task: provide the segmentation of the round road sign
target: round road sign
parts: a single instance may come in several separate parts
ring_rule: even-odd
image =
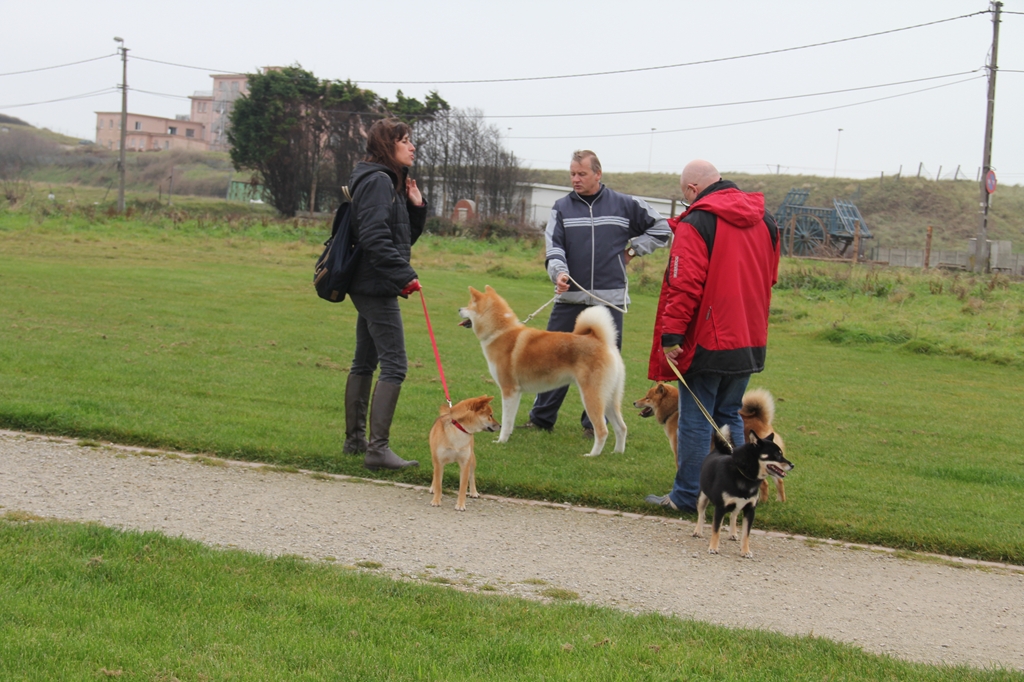
[[[997,181],[995,172],[991,169],[986,175],[985,181],[985,185],[986,191],[990,194],[994,193],[996,189],[997,185]]]

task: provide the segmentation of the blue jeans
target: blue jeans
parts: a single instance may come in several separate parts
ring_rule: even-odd
[[[677,472],[670,498],[680,510],[695,511],[699,490],[699,482],[702,465],[711,448],[712,426],[700,410],[690,392],[680,383],[679,388],[679,419],[677,435]],[[743,396],[749,381],[749,374],[733,376],[705,373],[685,376],[687,384],[719,426],[729,425],[731,439],[736,447],[743,444],[744,440],[742,419],[739,415]]]
[[[547,429],[553,429],[558,416],[559,409],[569,390],[569,385],[537,394],[528,419],[538,426]],[[575,326],[576,319],[588,306],[580,304],[567,304],[558,302],[554,305],[547,324],[547,331],[572,332]],[[617,330],[617,346],[621,353],[623,319],[623,312],[608,307]],[[581,423],[584,428],[594,428],[585,410],[581,414]]]

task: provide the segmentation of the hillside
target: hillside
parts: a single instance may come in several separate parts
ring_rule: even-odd
[[[874,245],[898,248],[924,248],[927,226],[933,226],[933,248],[963,249],[965,239],[975,236],[978,226],[979,186],[973,181],[931,181],[911,177],[862,180],[794,175],[754,175],[733,173],[725,175],[745,190],[764,192],[768,209],[775,211],[791,188],[801,188],[810,190],[807,206],[831,207],[833,198],[850,199],[857,205],[874,236]],[[1003,186],[996,191],[989,216],[988,231],[989,239],[1004,239],[1014,242],[1014,252],[1024,251],[1024,185]],[[650,197],[681,198],[678,175],[672,174],[631,173],[627,174],[605,173],[603,179],[606,185],[622,192]],[[557,170],[528,170],[529,181],[563,185],[568,185],[568,172]]]
[[[911,177],[862,180],[795,175],[772,175],[728,174],[743,190],[764,192],[768,209],[775,211],[791,188],[809,189],[808,206],[831,207],[833,198],[851,199],[859,208],[875,238],[872,246],[923,249],[928,225],[933,226],[933,249],[963,250],[965,240],[975,236],[978,226],[979,187],[974,181],[930,181]],[[126,183],[128,192],[167,193],[173,171],[175,195],[224,197],[231,179],[248,181],[250,174],[234,172],[227,152],[188,152],[177,150],[168,152],[130,152],[126,158],[127,174]],[[27,179],[46,185],[76,185],[109,188],[116,184],[118,152],[80,144],[79,140],[25,125],[15,119],[7,125],[14,134],[30,133],[60,146],[60,153],[48,155],[44,164],[33,169]],[[1001,185],[993,198],[988,230],[989,238],[1012,241],[1015,253],[1024,251],[1024,185]],[[681,198],[677,175],[650,173],[605,173],[604,180],[609,187],[627,193],[650,197]],[[529,181],[560,185],[568,185],[568,170],[529,169],[525,172]]]

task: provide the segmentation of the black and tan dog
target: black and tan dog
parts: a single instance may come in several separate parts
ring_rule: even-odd
[[[634,407],[641,410],[639,416],[643,418],[655,417],[666,433],[672,453],[673,462],[677,464],[678,402],[678,389],[670,384],[659,382],[649,390],[643,398],[633,402]],[[756,388],[748,391],[743,396],[741,409],[739,413],[743,421],[744,433],[748,433],[752,430],[760,437],[765,438],[769,433],[774,433],[774,442],[785,452],[785,446],[781,437],[774,429],[775,401],[768,389]],[[782,502],[787,501],[783,479],[774,477],[778,499]],[[769,486],[766,479],[760,486],[760,502],[768,502]],[[732,534],[735,535],[735,527],[733,523]]]
[[[750,559],[749,537],[754,519],[760,484],[770,475],[783,478],[794,465],[786,459],[770,433],[763,439],[750,430],[747,442],[729,454],[728,447],[720,441],[718,434],[714,435],[714,447],[703,463],[700,478],[700,491],[697,503],[698,518],[693,537],[702,537],[706,509],[709,503],[715,506],[711,538],[708,551],[712,554],[718,554],[721,525],[727,512],[743,513],[741,555]],[[729,439],[728,429],[724,428],[724,436]]]

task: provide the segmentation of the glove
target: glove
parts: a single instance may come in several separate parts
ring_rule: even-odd
[[[412,292],[417,291],[421,291],[422,289],[418,279],[414,279],[400,292],[402,296],[409,296]]]

